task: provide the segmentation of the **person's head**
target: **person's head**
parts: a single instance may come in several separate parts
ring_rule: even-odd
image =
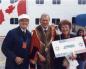
[[[77,31],[77,36],[84,36],[84,30],[85,29],[81,28]]]
[[[62,20],[59,25],[59,28],[62,33],[62,34],[67,35],[70,33],[71,27],[71,22],[70,22],[67,20]]]
[[[50,19],[49,15],[47,14],[42,14],[40,20],[41,25],[45,28],[48,27]]]
[[[27,29],[29,22],[29,16],[27,14],[23,14],[19,16],[19,26],[23,29]]]

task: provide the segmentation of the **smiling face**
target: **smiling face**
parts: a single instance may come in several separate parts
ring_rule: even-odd
[[[62,24],[61,29],[62,34],[67,35],[71,32],[70,31],[69,25],[63,25]]]
[[[83,36],[84,34],[83,30],[82,32],[81,30],[79,33],[80,36]]]
[[[84,36],[85,34],[85,33],[84,29],[80,28],[77,33],[78,36]]]
[[[50,19],[50,17],[48,16],[49,15],[43,14],[40,19],[40,20],[41,25],[45,28],[48,27]]]
[[[24,19],[26,18],[19,20],[19,24],[22,29],[27,29],[29,23],[29,19]]]
[[[71,27],[71,23],[67,20],[62,20],[59,25],[59,28],[62,33],[62,34],[66,36],[70,34]]]
[[[49,24],[49,18],[47,17],[43,18],[40,20],[40,22],[43,27],[47,27]]]

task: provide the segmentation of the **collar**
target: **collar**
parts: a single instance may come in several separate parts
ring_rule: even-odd
[[[24,29],[20,28],[22,32],[25,32],[26,34],[26,29]]]
[[[41,24],[43,31],[48,30],[48,26],[49,27],[48,25],[45,29]]]

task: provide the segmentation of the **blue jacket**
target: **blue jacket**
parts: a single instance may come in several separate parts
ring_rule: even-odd
[[[30,47],[31,35],[32,34],[28,31],[27,30],[25,35],[24,35],[20,28],[21,27],[17,27],[17,28],[10,30],[7,34],[3,42],[2,46],[1,50],[2,48],[2,51],[6,57],[6,64],[5,69],[28,69],[29,63],[29,56],[30,52],[29,54],[30,50],[29,52]],[[15,61],[15,59],[17,56],[20,57],[24,58],[24,62],[20,65],[17,65]],[[25,49],[23,47],[22,49],[22,44],[24,41],[28,44],[27,45]]]

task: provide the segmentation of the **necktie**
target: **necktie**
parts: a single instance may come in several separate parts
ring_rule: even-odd
[[[23,33],[23,41],[27,42],[26,41],[26,34],[23,30],[22,35]]]
[[[27,46],[26,39],[26,34],[23,30],[22,34],[23,32],[23,40],[22,47],[24,50]]]
[[[44,32],[46,33],[47,31],[45,28]]]

